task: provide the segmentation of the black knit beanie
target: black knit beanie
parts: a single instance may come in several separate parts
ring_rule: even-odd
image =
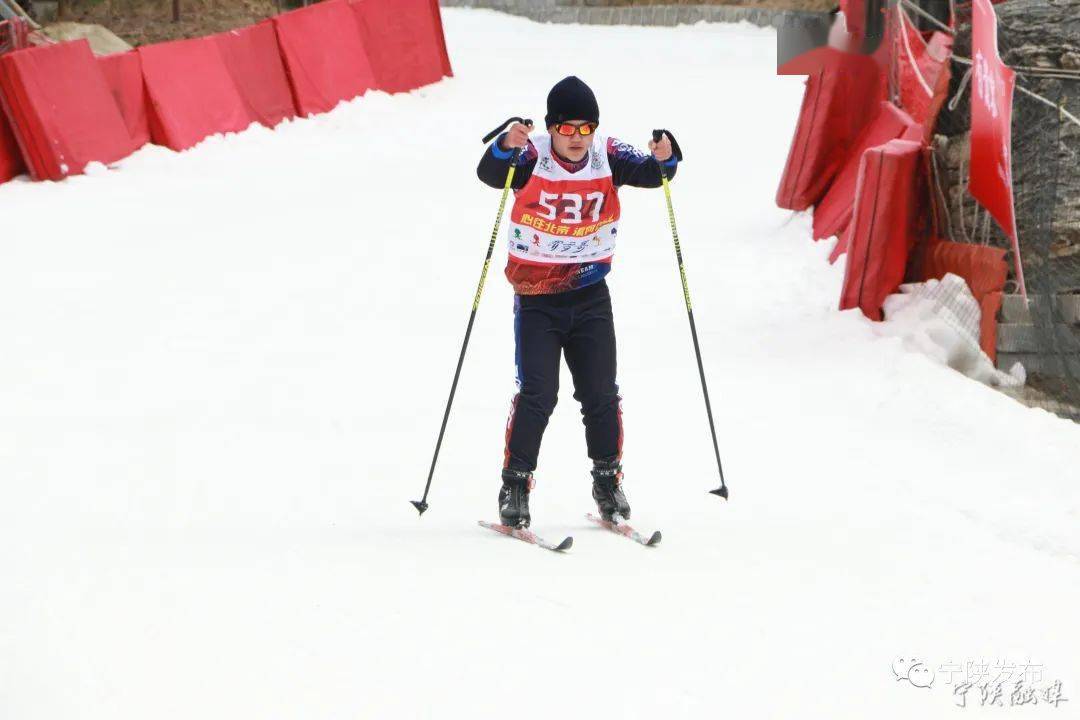
[[[593,92],[585,83],[575,76],[568,76],[556,84],[551,90],[547,98],[547,114],[545,118],[545,125],[549,127],[554,124],[574,120],[582,120],[599,123],[599,111],[597,101]]]

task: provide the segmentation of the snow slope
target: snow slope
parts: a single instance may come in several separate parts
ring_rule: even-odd
[[[842,271],[825,263],[828,247],[809,242],[808,218],[777,211],[772,201],[801,96],[801,79],[774,77],[774,33],[746,26],[655,28],[551,26],[482,11],[446,10],[445,25],[457,77],[406,96],[369,95],[324,116],[208,141],[184,155],[149,146],[117,167],[55,184],[11,183],[0,187],[4,224],[0,263],[0,719],[585,717],[700,718],[946,718],[981,708],[958,709],[942,674],[930,689],[897,680],[889,666],[898,654],[914,654],[933,666],[983,658],[1037,662],[1073,701],[1028,711],[1064,717],[1080,706],[1080,628],[1075,621],[1080,575],[1080,428],[1017,403],[878,336],[860,314],[835,311]],[[479,529],[475,520],[494,516],[503,429],[512,389],[511,290],[501,276],[502,246],[483,300],[426,516],[409,507],[423,485],[498,198],[474,179],[480,136],[508,114],[542,115],[546,90],[568,72],[594,85],[607,132],[644,146],[654,125],[675,129],[688,158],[672,187],[731,493],[729,504],[707,495],[716,474],[661,193],[626,188],[618,258],[610,279],[620,343],[620,383],[625,399],[627,488],[638,526],[665,531],[660,548],[643,549],[584,522],[591,505],[583,436],[568,377],[544,444],[532,506],[537,531],[577,537],[573,551],[561,557]]]

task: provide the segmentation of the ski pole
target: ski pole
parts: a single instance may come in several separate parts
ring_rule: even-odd
[[[709,493],[728,499],[728,490],[725,483],[712,410],[703,365],[696,325],[694,318],[684,263],[673,208],[669,182],[663,164],[660,162],[660,167],[670,226],[673,235],[674,245],[684,296],[703,393],[720,479],[720,486]],[[667,133],[672,145],[673,154],[680,162],[683,158],[681,150],[671,133]],[[653,142],[659,142],[667,130],[653,130]]]
[[[468,345],[493,253],[501,220],[514,175],[521,148],[515,148],[512,155],[498,210],[473,303],[444,414],[422,499],[418,501],[410,501],[421,516],[428,508],[427,499],[446,428]],[[514,122],[519,122],[531,126],[532,120],[512,117],[489,133],[482,140],[486,145],[507,126]]]

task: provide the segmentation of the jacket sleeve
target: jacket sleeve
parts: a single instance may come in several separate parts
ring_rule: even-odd
[[[498,189],[504,188],[513,150],[502,150],[499,145],[507,133],[503,133],[486,149],[477,167],[477,175],[480,180],[489,186]],[[515,191],[523,188],[529,179],[537,161],[538,154],[531,140],[518,158],[515,174],[511,186]]]
[[[607,152],[613,176],[613,183],[617,186],[627,185],[644,188],[654,188],[662,186],[661,163],[654,156],[642,152],[631,145],[610,137],[607,142]],[[674,155],[662,164],[669,181],[674,178],[677,167],[677,161]]]

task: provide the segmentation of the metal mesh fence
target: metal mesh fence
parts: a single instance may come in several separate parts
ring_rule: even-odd
[[[1045,17],[1044,31],[1038,31],[1037,16],[1025,15],[1035,4],[1016,2],[998,6],[1002,24],[999,40],[1002,59],[1017,71],[1017,90],[1014,101],[1012,162],[1019,243],[1029,302],[1014,294],[1005,297],[998,337],[998,366],[1007,368],[1020,361],[1028,373],[1029,399],[1061,415],[1080,421],[1080,63],[1073,70],[1072,59],[1068,28],[1058,38],[1052,16]],[[937,130],[946,139],[938,144],[938,158],[948,209],[945,228],[955,241],[988,244],[1007,249],[1012,244],[968,192],[967,158],[970,146],[970,83],[963,64],[956,64],[949,102],[944,109]],[[956,46],[957,57],[970,57],[970,23],[960,14]],[[1056,9],[1068,20],[1071,9],[1060,6]],[[1010,285],[1015,293],[1017,280],[1010,274]],[[1045,4],[1033,12],[1046,11]]]
[[[1014,109],[1014,169],[1020,175],[1016,201],[1021,252],[1030,302],[1026,306],[1012,297],[1004,312],[1000,347],[1004,361],[1015,359],[1023,362],[1029,371],[1031,385],[1064,403],[1064,413],[1080,421],[1080,314],[1077,310],[1080,299],[1080,126],[1070,122],[1062,112],[1070,110],[1080,116],[1080,80],[1049,79],[1037,80],[1029,77],[1027,85],[1057,108],[1020,93]]]

